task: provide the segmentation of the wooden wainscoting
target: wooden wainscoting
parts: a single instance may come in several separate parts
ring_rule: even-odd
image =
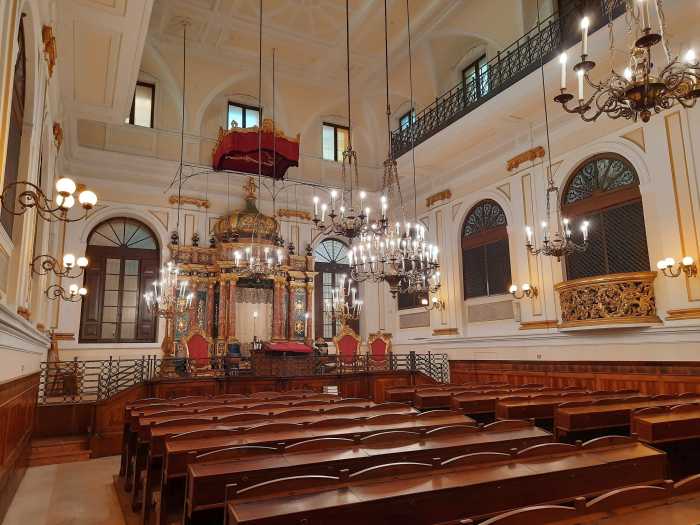
[[[539,383],[552,387],[560,387],[572,385],[594,390],[635,389],[644,394],[658,394],[692,392],[700,393],[700,362],[661,362],[587,361],[477,361],[455,360],[450,362],[451,382],[458,383],[476,381],[481,382],[500,381],[515,385],[531,383]]]
[[[0,523],[3,520],[18,486],[25,472],[27,464],[27,457],[29,452],[39,385],[39,373],[37,372],[9,380],[0,383]]]

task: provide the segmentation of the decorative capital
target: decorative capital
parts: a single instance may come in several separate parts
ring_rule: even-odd
[[[507,161],[507,170],[512,171],[518,168],[522,164],[528,161],[534,161],[539,158],[543,158],[545,154],[544,148],[540,146],[537,146],[515,156]]]
[[[172,195],[169,198],[169,203],[175,205],[179,203],[180,205],[185,204],[190,204],[195,206],[199,208],[203,208],[207,209],[211,206],[209,200],[205,199],[201,199],[193,197]]]
[[[48,68],[49,78],[52,77],[57,58],[56,40],[53,34],[52,26],[44,25],[42,28],[42,39],[44,47],[44,55]]]
[[[312,219],[312,215],[309,212],[301,210],[281,209],[277,211],[277,216],[281,218],[297,218],[303,220],[309,221]]]
[[[450,189],[446,189],[432,195],[426,198],[426,207],[428,208],[437,203],[441,201],[450,199],[452,196]]]

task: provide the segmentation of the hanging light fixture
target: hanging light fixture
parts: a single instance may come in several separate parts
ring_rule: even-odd
[[[533,231],[530,225],[526,226],[526,247],[529,253],[536,255],[540,254],[551,257],[555,257],[558,262],[562,257],[586,250],[588,246],[589,222],[584,220],[580,227],[583,243],[577,243],[572,236],[572,225],[569,219],[561,216],[561,205],[560,192],[554,181],[551,169],[552,164],[551,155],[551,147],[545,82],[543,57],[540,55],[540,66],[545,122],[545,126],[547,145],[548,165],[546,169],[547,184],[546,197],[546,220],[542,221],[542,243],[539,247],[535,246],[533,239]],[[551,199],[554,199],[554,215],[552,211]],[[539,17],[539,1],[538,4],[538,27],[540,22]]]
[[[86,267],[88,266],[89,262],[87,258],[83,256],[76,259],[73,254],[67,252],[63,257],[61,262],[52,256],[47,254],[40,255],[34,258],[31,264],[31,270],[33,274],[42,275],[46,275],[49,273],[53,273],[58,276],[73,279],[82,276]],[[75,269],[77,265],[78,269],[76,273],[72,273]]]
[[[80,287],[76,284],[71,284],[66,291],[61,285],[54,284],[48,287],[44,292],[48,299],[51,300],[61,299],[70,302],[76,302],[81,300],[88,293],[86,288]]]
[[[359,174],[357,153],[352,146],[351,94],[350,85],[350,40],[349,1],[346,0],[346,64],[347,86],[348,138],[347,148],[342,152],[341,176],[342,182],[342,188],[339,193],[337,189],[330,190],[330,205],[321,201],[317,195],[313,197],[314,210],[313,223],[318,231],[317,236],[335,235],[344,237],[350,241],[372,234],[382,235],[388,227],[386,199],[382,200],[378,211],[373,214],[370,206],[366,205],[367,196],[366,192],[359,190]]]
[[[411,151],[412,156],[414,203],[414,222],[396,222],[393,227],[386,226],[378,232],[372,232],[354,244],[349,255],[352,278],[360,282],[364,280],[383,281],[388,284],[393,297],[400,293],[419,293],[428,295],[436,293],[440,287],[438,248],[427,242],[425,237],[426,229],[417,219],[417,196],[415,150],[413,143]],[[391,154],[391,139],[389,139],[389,156],[385,164],[385,177],[383,183],[386,192],[395,185],[403,210],[403,204],[395,161]],[[412,112],[414,106],[410,12],[408,0],[406,4],[408,43],[410,99]],[[385,70],[387,105],[387,127],[390,138],[391,134],[389,119],[390,113],[388,78],[388,21],[387,4],[385,0]],[[384,214],[383,219],[388,222]]]
[[[330,311],[333,319],[338,321],[344,326],[350,322],[359,320],[364,302],[358,296],[357,288],[353,284],[353,278],[348,278],[346,274],[339,275],[340,284],[331,290],[331,298],[327,300]]]
[[[573,66],[578,86],[577,97],[567,91],[566,76],[567,54],[560,55],[561,72],[561,91],[554,100],[560,103],[566,112],[577,114],[585,121],[590,122],[605,114],[614,119],[623,118],[635,121],[640,118],[644,122],[648,122],[652,114],[668,109],[678,104],[687,108],[693,107],[700,95],[700,64],[694,50],[687,50],[683,60],[672,56],[666,38],[665,20],[662,0],[628,0],[625,4],[628,20],[632,20],[629,31],[634,31],[635,40],[629,51],[629,63],[621,74],[613,69],[610,76],[600,82],[594,82],[588,74],[597,65],[588,58],[588,31],[590,22],[587,16],[583,18],[580,25],[582,33],[581,60]],[[610,59],[612,63],[614,50],[613,27],[612,23],[614,2],[607,2],[610,38]],[[665,65],[656,68],[652,51],[659,42],[663,50]],[[653,28],[650,12],[650,3],[654,4],[658,21],[658,28]],[[585,92],[586,85],[594,90],[589,96]]]

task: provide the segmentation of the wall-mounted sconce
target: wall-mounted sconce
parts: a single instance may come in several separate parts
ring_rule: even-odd
[[[46,289],[45,294],[49,300],[61,299],[70,302],[76,302],[81,300],[88,292],[86,288],[80,287],[76,284],[71,284],[67,291],[60,285],[51,285]]]
[[[0,196],[0,202],[5,210],[15,216],[22,215],[29,209],[36,208],[39,216],[49,222],[54,221],[73,222],[84,219],[88,216],[88,212],[96,206],[97,196],[93,191],[87,190],[82,186],[78,186],[72,179],[64,177],[56,181],[55,188],[57,193],[55,203],[44,193],[40,187],[27,181],[18,181],[7,186]],[[78,191],[78,202],[84,210],[83,214],[76,218],[69,219],[67,215],[69,210],[75,205],[76,201],[74,194]],[[11,196],[15,200],[10,200]]]
[[[70,278],[76,278],[82,275],[89,262],[86,257],[78,257],[77,260],[73,254],[68,253],[63,256],[62,266],[57,259],[50,255],[44,254],[35,257],[31,264],[31,270],[33,274],[46,275],[51,272],[58,276]],[[77,265],[78,270],[77,273],[71,275],[71,271],[75,269]]]
[[[425,310],[430,311],[434,309],[440,311],[445,308],[445,302],[436,296],[433,296],[429,302],[427,298],[423,298],[421,301],[422,306]]]
[[[687,277],[693,277],[697,275],[697,266],[693,258],[689,256],[685,256],[678,264],[674,259],[670,257],[660,260],[657,264],[657,268],[662,272],[664,276],[673,278],[678,277],[683,273],[685,273]]]
[[[528,283],[523,283],[520,289],[520,293],[517,284],[512,284],[509,291],[515,299],[532,298],[537,297],[538,291],[536,287],[532,286]]]

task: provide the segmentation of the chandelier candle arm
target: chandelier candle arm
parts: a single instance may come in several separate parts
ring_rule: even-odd
[[[659,260],[657,266],[664,276],[674,278],[678,277],[682,274],[684,274],[689,278],[697,276],[698,272],[697,265],[694,259],[689,256],[685,256],[678,263],[671,257]]]

